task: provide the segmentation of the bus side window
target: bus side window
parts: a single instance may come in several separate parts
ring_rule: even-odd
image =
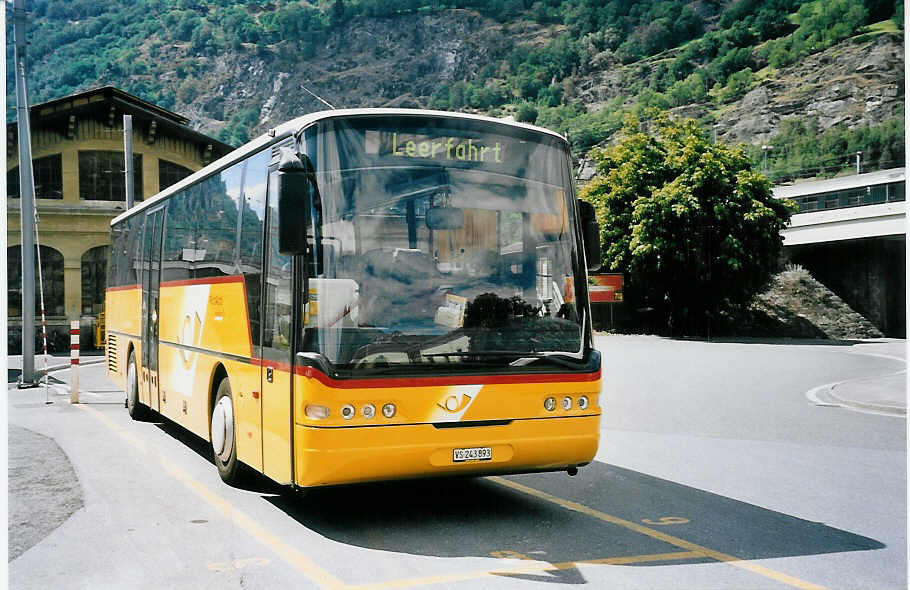
[[[140,241],[142,235],[144,220],[144,216],[136,215],[128,219],[130,236],[127,245],[127,250],[129,253],[129,261],[124,284],[140,286],[141,260],[140,256],[141,252]]]
[[[162,265],[162,282],[190,279],[193,275],[193,265],[195,258],[195,247],[193,239],[195,223],[189,209],[187,194],[183,192],[172,197],[167,207]]]
[[[121,282],[121,278],[123,274],[121,269],[124,265],[126,237],[124,233],[124,226],[122,223],[112,227],[112,241],[111,252],[108,261],[107,284],[107,288],[123,286],[125,283]]]
[[[223,177],[226,173],[210,177],[197,186],[198,192],[195,199],[198,234],[194,236],[196,253],[195,260],[195,277],[200,278],[225,276],[231,273],[233,267],[238,213],[237,204],[229,195]]]

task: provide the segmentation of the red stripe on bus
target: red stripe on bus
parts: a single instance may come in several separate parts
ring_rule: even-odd
[[[135,289],[139,289],[141,285],[135,284],[132,285],[126,285],[106,288],[107,293],[108,292],[126,290]]]
[[[326,386],[341,389],[444,386],[453,385],[539,383],[558,382],[590,382],[600,380],[601,370],[590,373],[487,375],[473,375],[434,377],[391,378],[337,380],[312,367],[295,367],[294,372],[298,375],[316,379]],[[252,364],[289,372],[290,364],[261,359],[251,358]]]
[[[189,279],[163,282],[159,283],[161,287],[173,287],[195,285],[212,284],[244,282],[242,275],[229,275],[231,276],[215,277],[208,277],[196,279]]]

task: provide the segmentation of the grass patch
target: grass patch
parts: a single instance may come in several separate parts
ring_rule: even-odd
[[[874,34],[887,33],[898,33],[899,30],[896,24],[892,19],[886,20],[871,24],[866,27],[866,32]]]

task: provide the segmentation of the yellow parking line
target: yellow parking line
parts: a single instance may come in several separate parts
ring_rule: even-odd
[[[603,565],[619,565],[663,561],[671,561],[704,558],[707,555],[700,551],[683,551],[677,552],[622,557],[604,558],[574,562],[578,564]]]
[[[534,561],[525,566],[492,570],[479,570],[471,572],[463,572],[416,578],[410,578],[358,585],[348,585],[345,590],[390,590],[418,586],[461,582],[483,578],[525,574],[570,569],[582,565],[617,565],[663,561],[670,561],[701,558],[705,557],[704,553],[696,551],[677,552],[596,559],[557,563]]]
[[[549,501],[570,510],[584,514],[612,524],[615,524],[673,545],[711,558],[803,590],[826,590],[825,587],[808,582],[725,553],[719,552],[685,540],[597,510],[569,500],[563,499],[545,492],[499,477],[488,478],[499,484],[532,496]]]
[[[607,558],[558,563],[532,562],[525,566],[493,571],[479,571],[448,574],[418,578],[402,579],[363,585],[346,585],[297,549],[289,545],[165,458],[158,457],[159,463],[174,477],[253,537],[268,547],[310,579],[323,587],[335,590],[382,590],[465,581],[479,578],[570,569],[579,565],[619,565],[637,563],[694,559],[707,557],[803,590],[827,590],[823,587],[794,577],[641,525],[506,479],[495,477],[488,478],[499,484],[572,510],[662,541],[685,550],[678,552]],[[146,444],[97,410],[83,404],[74,406],[93,416],[126,441],[143,453],[148,454]]]
[[[326,589],[341,590],[345,587],[343,583],[318,565],[304,554],[267,530],[250,517],[220,497],[165,458],[158,457],[160,464],[172,475],[208,503],[257,540],[265,545],[310,579]],[[128,433],[121,427],[100,412],[83,404],[77,404],[76,407],[92,415],[132,445],[144,453],[148,453],[144,443]]]

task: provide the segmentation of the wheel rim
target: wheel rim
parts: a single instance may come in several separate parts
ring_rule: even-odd
[[[127,402],[131,408],[134,406],[136,401],[137,381],[136,371],[134,362],[130,362],[128,367],[127,380],[128,393]]]
[[[227,462],[233,449],[233,411],[231,398],[227,396],[223,396],[218,402],[213,410],[211,427],[212,437],[212,446],[215,453],[222,462]]]

